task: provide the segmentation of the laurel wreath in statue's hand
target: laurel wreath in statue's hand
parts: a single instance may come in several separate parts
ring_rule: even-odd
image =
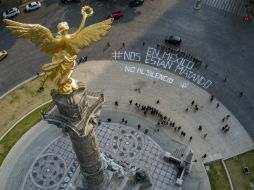
[[[88,6],[84,6],[83,8],[82,6],[81,14],[85,17],[89,17],[93,15],[94,13],[93,9],[92,8]]]

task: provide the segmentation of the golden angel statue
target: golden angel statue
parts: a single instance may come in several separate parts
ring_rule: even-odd
[[[83,18],[79,28],[75,33],[71,34],[68,33],[69,27],[67,22],[62,22],[57,25],[58,33],[55,38],[49,29],[41,25],[37,24],[26,24],[6,19],[3,20],[7,28],[18,35],[19,37],[29,39],[33,42],[40,47],[41,50],[51,55],[52,57],[52,63],[44,64],[40,67],[45,74],[41,84],[42,88],[46,80],[49,78],[51,79],[54,85],[55,90],[62,94],[69,94],[78,88],[77,81],[71,77],[76,61],[77,56],[80,50],[84,48],[89,47],[91,43],[99,40],[108,33],[112,23],[113,19],[108,19],[104,21],[85,27],[85,22],[88,17],[92,16],[94,12],[92,8],[88,6],[83,6],[81,12]]]

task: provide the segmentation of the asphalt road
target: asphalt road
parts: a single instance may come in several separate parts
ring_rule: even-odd
[[[124,41],[126,45],[126,49],[135,51],[137,50],[142,51],[142,42],[145,41],[147,45],[155,46],[163,41],[165,35],[172,34],[180,35],[183,39],[182,48],[193,55],[201,58],[204,64],[208,64],[208,68],[201,67],[197,70],[208,78],[212,79],[214,84],[207,90],[222,102],[240,121],[254,140],[254,112],[251,108],[254,104],[254,76],[253,78],[254,67],[253,63],[254,57],[253,51],[254,47],[254,43],[253,25],[250,23],[243,23],[241,18],[225,12],[204,5],[200,11],[193,10],[193,2],[181,0],[174,0],[170,1],[166,0],[147,0],[142,7],[134,8],[129,8],[127,1],[119,1],[114,2],[110,0],[100,1],[91,0],[81,4],[87,4],[92,6],[95,11],[95,15],[87,21],[88,24],[102,20],[113,11],[121,10],[125,13],[124,17],[114,22],[113,26],[107,37],[89,48],[81,51],[81,55],[87,55],[89,60],[107,59],[111,59],[111,53],[120,48]],[[5,29],[1,22],[0,29],[0,49],[5,49],[9,52],[9,56],[0,65],[0,95],[26,79],[34,75],[40,70],[39,65],[50,62],[50,57],[43,53],[40,53],[38,48],[26,40],[17,39],[17,37]],[[45,2],[40,10],[28,14],[23,13],[14,19],[18,21],[28,23],[37,23],[45,25],[55,32],[57,23],[61,21],[68,21],[72,32],[78,27],[81,19],[80,10],[80,4],[75,4],[61,5],[58,0],[51,0]],[[110,42],[111,47],[105,51],[102,50],[107,42]],[[239,92],[243,92],[243,97],[239,98]],[[223,80],[226,76],[228,80],[224,84]],[[208,102],[210,97],[206,97]]]

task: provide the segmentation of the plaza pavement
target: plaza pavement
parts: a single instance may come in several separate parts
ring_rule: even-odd
[[[139,102],[145,105],[149,105],[156,108],[176,122],[176,126],[181,125],[183,130],[186,131],[188,137],[193,135],[193,141],[189,144],[199,158],[204,152],[211,156],[219,153],[224,157],[234,156],[239,153],[252,149],[254,144],[250,137],[239,122],[224,105],[215,98],[211,104],[209,93],[184,79],[172,73],[153,67],[142,65],[143,69],[149,69],[162,74],[172,77],[174,81],[172,85],[162,81],[135,73],[129,73],[125,72],[125,66],[137,66],[136,63],[113,61],[91,61],[79,66],[80,67],[74,73],[74,77],[86,83],[88,89],[97,90],[104,90],[106,102],[103,107],[106,111],[107,109],[124,112],[132,114],[136,111],[135,106],[129,106],[129,100],[131,99],[135,102]],[[188,140],[179,138],[171,129],[164,129],[166,133],[177,140],[188,143]],[[190,105],[193,99],[198,104],[200,108],[198,112],[194,112]],[[227,123],[231,128],[227,134],[221,133],[221,127]],[[220,120],[228,114],[232,116],[224,123]],[[182,82],[189,84],[186,88],[181,88]],[[203,129],[201,133],[197,129],[199,125],[203,125]],[[115,99],[119,102],[119,106],[115,108],[114,103]],[[141,88],[141,93],[136,92],[134,88]],[[208,135],[205,141],[202,136],[206,132]],[[220,108],[215,108],[218,102],[220,103]],[[159,104],[155,104],[157,99],[161,100]],[[185,107],[189,107],[189,111],[185,112]],[[115,119],[121,120],[120,117]],[[142,116],[142,112],[139,114]]]
[[[189,189],[190,185],[193,189],[209,189],[206,177],[202,163],[222,158],[230,157],[249,150],[253,149],[253,141],[240,123],[221,102],[216,99],[211,103],[210,101],[210,94],[179,76],[173,74],[160,69],[128,62],[114,61],[91,61],[82,65],[82,63],[73,75],[78,79],[86,82],[88,89],[99,90],[103,89],[105,96],[106,102],[103,106],[101,116],[105,121],[109,116],[113,122],[120,122],[123,117],[128,120],[128,125],[136,127],[139,124],[149,128],[149,134],[164,149],[169,151],[173,150],[168,147],[165,135],[175,140],[188,145],[194,152],[194,157],[198,162],[194,164],[193,172],[186,180],[190,183],[185,183]],[[128,101],[132,99],[134,103],[137,102],[147,105],[153,106],[176,122],[176,126],[181,125],[183,130],[187,133],[187,137],[183,138],[171,128],[161,128],[159,134],[153,131],[157,120],[150,116],[144,117],[143,113],[136,110],[134,105],[130,106]],[[140,67],[164,74],[174,78],[173,84],[169,84],[159,80],[150,78],[136,73],[125,73],[125,66],[129,66]],[[198,103],[200,110],[195,113],[191,108],[190,104],[193,99]],[[227,123],[231,128],[229,132],[225,134],[221,132],[221,127]],[[228,114],[232,115],[226,123],[222,123],[222,118]],[[201,133],[197,130],[199,125],[203,125],[203,129]],[[188,83],[187,89],[180,86],[184,83]],[[134,90],[136,88],[141,88],[141,94]],[[114,103],[117,99],[119,106],[115,108]],[[208,155],[206,159],[201,158],[204,153]],[[194,137],[191,143],[188,140],[190,136]],[[208,134],[206,139],[202,138],[204,133]],[[156,99],[160,99],[160,104],[156,104]],[[220,103],[220,108],[215,108],[218,102]],[[185,107],[189,107],[189,112],[185,112]]]
[[[154,68],[150,66],[142,65],[143,69],[148,69],[170,77],[175,80],[171,85],[163,81],[134,73],[125,72],[125,66],[137,66],[137,63],[114,61],[90,61],[79,66],[75,71],[73,77],[85,82],[88,89],[99,91],[103,90],[106,101],[102,108],[100,119],[103,121],[110,117],[114,123],[121,123],[122,116],[129,121],[127,125],[136,128],[138,124],[141,124],[141,130],[149,129],[148,135],[166,151],[172,152],[178,143],[187,145],[194,151],[194,158],[198,161],[193,164],[193,168],[191,174],[185,177],[185,181],[183,189],[200,190],[210,190],[209,183],[204,170],[203,163],[222,158],[230,157],[249,150],[253,149],[253,141],[239,122],[220,102],[220,108],[215,108],[218,100],[214,99],[212,103],[209,101],[210,96],[207,92],[184,79],[172,73],[159,69]],[[61,135],[61,130],[42,121],[24,135],[10,152],[0,168],[0,187],[7,187],[8,190],[14,189],[21,184],[32,163],[47,145]],[[169,116],[171,120],[176,122],[176,126],[182,125],[182,130],[186,132],[186,136],[184,139],[170,127],[161,127],[159,132],[153,131],[158,120],[149,114],[145,117],[142,112],[138,111],[134,105],[129,105],[129,99],[133,99],[133,104],[137,102],[155,107],[165,115]],[[198,103],[200,108],[198,112],[194,112],[190,105],[192,100]],[[221,132],[221,127],[227,123],[232,128],[225,134]],[[226,123],[221,122],[222,117],[228,114],[232,115]],[[202,133],[197,130],[199,125],[203,126]],[[202,160],[201,156],[206,152],[207,158]],[[115,108],[114,103],[117,99],[119,106]],[[187,141],[191,135],[193,138],[192,142]],[[140,94],[133,89],[140,88]],[[208,134],[205,140],[203,137],[204,133]],[[160,103],[156,104],[156,99],[160,99]],[[189,111],[185,112],[185,107],[189,107]],[[182,88],[183,83],[188,85]]]

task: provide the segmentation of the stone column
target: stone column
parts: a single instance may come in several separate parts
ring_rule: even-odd
[[[75,152],[80,165],[80,169],[82,176],[83,174],[83,179],[82,184],[83,182],[84,189],[95,190],[103,189],[104,183],[106,181],[103,166],[103,164],[100,158],[100,153],[95,134],[94,129],[94,124],[90,123],[85,127],[85,128],[84,132],[80,134],[74,131],[70,131],[69,133],[71,140],[73,148]]]
[[[80,165],[80,169],[82,177],[82,183],[79,179],[78,185],[79,189],[90,190],[99,190],[106,189],[108,178],[104,169],[102,161],[100,157],[100,151],[97,142],[94,129],[96,125],[94,114],[98,106],[99,106],[104,102],[104,98],[103,94],[99,94],[94,92],[89,92],[90,96],[84,88],[79,88],[81,89],[75,91],[71,94],[65,95],[59,94],[56,92],[51,93],[53,99],[58,109],[59,114],[55,115],[51,115],[47,116],[47,120],[55,121],[56,120],[60,122],[60,126],[64,125],[68,126],[68,131],[72,144],[74,150],[77,158]]]

